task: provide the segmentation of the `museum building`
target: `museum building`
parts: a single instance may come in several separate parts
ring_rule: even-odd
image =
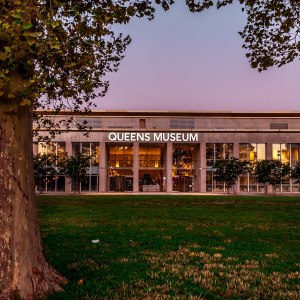
[[[218,160],[234,157],[244,160],[256,161],[264,159],[276,159],[289,163],[291,167],[299,160],[300,144],[300,112],[249,113],[227,112],[175,111],[95,111],[86,116],[78,115],[73,116],[77,123],[92,127],[87,137],[75,127],[68,131],[64,131],[48,144],[41,142],[35,142],[33,146],[34,154],[40,153],[55,154],[59,161],[66,154],[75,156],[79,153],[84,153],[92,157],[89,168],[87,180],[81,184],[81,191],[106,192],[224,192],[224,185],[214,181],[213,164]],[[62,175],[54,176],[49,175],[45,180],[43,190],[50,192],[71,192],[73,188],[68,179]],[[246,173],[240,177],[237,188],[237,192],[263,192],[263,188],[257,184],[251,174]],[[294,184],[291,179],[280,186],[279,191],[284,192],[299,192],[299,186]],[[47,114],[47,118],[54,118],[56,122],[65,119],[65,115],[55,115]],[[40,131],[40,135],[46,135],[48,132]]]

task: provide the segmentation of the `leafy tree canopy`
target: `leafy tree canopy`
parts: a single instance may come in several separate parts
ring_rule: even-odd
[[[34,196],[32,169],[32,109],[53,109],[57,111],[68,109],[89,111],[95,99],[104,96],[108,88],[108,83],[105,79],[106,73],[116,71],[131,37],[114,34],[113,24],[127,24],[132,17],[146,17],[152,20],[157,4],[167,10],[174,0],[102,0],[98,1],[86,0],[0,0],[0,162],[1,178],[0,182],[1,198],[1,232],[0,236],[1,264],[0,280],[5,290],[0,290],[0,298],[9,299],[18,291],[21,298],[29,299],[59,290],[58,284],[65,280],[51,268],[43,257],[41,241],[39,237]],[[247,24],[241,33],[251,66],[261,71],[275,65],[281,66],[299,57],[299,0],[236,0],[247,15]],[[220,7],[233,3],[234,0],[215,1],[211,0],[185,0],[191,11],[200,12],[214,5]],[[48,128],[59,126],[55,121],[42,117],[40,124]],[[29,172],[28,176],[23,175]]]
[[[207,8],[215,5],[219,8],[226,5],[234,3],[241,3],[242,11],[247,14],[247,22],[240,34],[244,41],[243,49],[246,48],[246,57],[248,58],[252,68],[258,69],[258,71],[266,70],[270,67],[275,66],[281,66],[291,62],[299,56],[300,52],[300,42],[299,38],[300,28],[300,1],[296,0],[247,0],[199,1],[203,5],[199,7],[192,1],[186,1],[194,11],[201,11],[203,7]]]
[[[240,161],[239,159],[235,158],[229,158],[231,159],[223,160],[217,160],[214,165],[214,169],[215,173],[214,178],[215,178],[217,182],[225,183],[226,188],[229,194],[229,189],[233,187],[236,183],[240,175],[247,171],[249,168],[249,162],[247,161]]]
[[[294,181],[295,184],[299,184],[300,182],[300,162],[299,160],[293,168],[292,167],[291,173],[291,177]]]
[[[262,160],[257,162],[255,167],[254,170],[254,174],[258,183],[263,184],[265,189],[265,193],[267,193],[267,185],[269,184],[273,186],[273,191],[276,192],[276,186],[282,183],[289,178],[290,173],[290,169],[289,164],[285,163],[283,163],[279,160],[275,160],[269,159],[271,160]]]
[[[66,175],[70,180],[73,186],[74,192],[80,192],[80,183],[85,181],[86,180],[88,170],[90,166],[91,157],[83,153],[80,153],[76,156],[71,156],[67,157],[59,164],[60,174]]]
[[[45,182],[46,179],[48,175],[54,176],[57,174],[56,163],[56,156],[48,154],[42,154],[38,154],[33,156],[33,164],[34,178],[35,184],[39,191],[42,192],[43,187],[42,187]]]
[[[95,98],[104,96],[108,88],[108,82],[104,80],[105,73],[117,70],[127,45],[131,42],[129,36],[117,35],[113,32],[112,25],[126,23],[134,16],[152,19],[157,5],[162,6],[166,11],[174,0],[121,0],[83,1],[73,0],[69,1],[61,0],[0,0],[0,93],[1,101],[6,101],[14,111],[16,105],[28,105],[33,104],[35,109],[40,108],[67,109],[78,110],[82,108],[89,110]],[[241,4],[241,8],[247,15],[247,24],[241,32],[248,58],[252,67],[261,71],[275,65],[280,66],[290,62],[299,56],[300,44],[299,39],[300,21],[299,14],[300,2],[296,0],[273,0],[269,1],[261,0],[226,0],[220,1],[204,0],[200,1],[186,0],[189,9],[194,12],[202,11],[212,6],[220,7],[237,2]]]

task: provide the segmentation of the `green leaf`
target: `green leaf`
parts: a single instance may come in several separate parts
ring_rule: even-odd
[[[37,32],[33,32],[29,34],[29,36],[34,37],[38,37],[39,35],[39,33]]]
[[[10,28],[10,24],[6,22],[2,24],[2,27],[6,29]]]
[[[46,80],[46,83],[50,84],[55,82],[56,81],[52,78],[50,78]]]
[[[12,14],[11,16],[16,19],[21,19],[22,18],[20,14]]]
[[[32,28],[33,26],[33,24],[29,23],[22,26],[22,28],[26,30]]]
[[[31,105],[31,101],[28,99],[23,99],[21,103],[19,104],[22,106]]]

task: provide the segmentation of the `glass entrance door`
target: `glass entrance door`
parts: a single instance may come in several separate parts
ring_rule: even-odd
[[[192,192],[193,190],[193,176],[176,176],[174,177],[173,178],[173,191],[184,192]]]
[[[121,192],[132,191],[133,191],[133,177],[131,176],[110,176],[109,179],[109,191]]]

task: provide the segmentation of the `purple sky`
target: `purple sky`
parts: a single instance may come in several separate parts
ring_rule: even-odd
[[[202,14],[191,14],[185,6],[184,1],[179,1],[166,13],[158,11],[155,19],[151,21],[136,19],[128,25],[121,28],[122,33],[130,34],[133,40],[127,51],[126,56],[122,62],[118,72],[110,75],[110,89],[106,97],[98,102],[98,109],[153,110],[193,110],[272,111],[300,111],[300,62],[296,61],[281,68],[276,68],[260,73],[250,68],[242,47],[242,41],[237,32],[242,29],[245,22],[245,17],[238,6],[230,6],[219,11],[212,9]]]

